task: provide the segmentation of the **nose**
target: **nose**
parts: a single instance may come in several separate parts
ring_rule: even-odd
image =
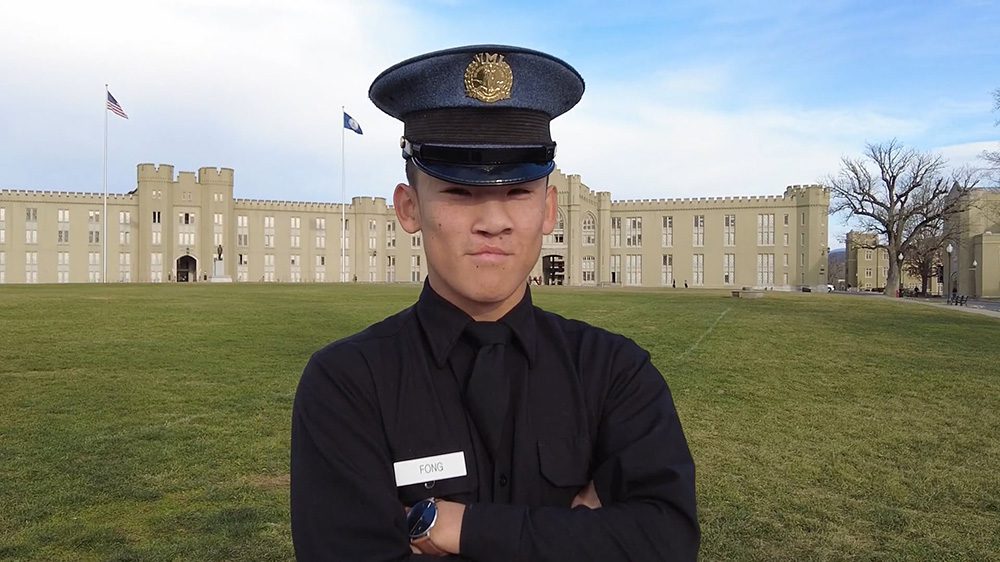
[[[476,207],[477,211],[476,219],[473,224],[473,229],[474,233],[489,237],[497,236],[510,233],[513,227],[513,222],[508,208],[504,201],[498,198],[492,197],[487,197],[480,201]]]

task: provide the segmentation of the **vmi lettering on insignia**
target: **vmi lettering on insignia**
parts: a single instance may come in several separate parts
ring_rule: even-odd
[[[480,53],[474,56],[473,60],[466,69],[464,79],[467,96],[485,103],[492,103],[510,98],[513,85],[513,75],[512,70],[502,54]]]

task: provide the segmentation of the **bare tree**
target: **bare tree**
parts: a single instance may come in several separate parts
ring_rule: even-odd
[[[1000,150],[992,151],[984,150],[980,156],[986,162],[997,182],[1000,182]],[[1000,113],[1000,87],[993,91],[994,103],[993,111]],[[1000,117],[995,122],[995,126],[1000,126]]]
[[[903,269],[908,275],[921,278],[921,292],[926,294],[930,287],[930,280],[938,274],[938,269],[943,262],[943,249],[948,242],[957,238],[957,221],[946,222],[942,220],[911,236],[909,248],[903,252]]]
[[[876,234],[888,252],[890,265],[885,291],[886,295],[893,295],[899,284],[902,261],[898,256],[909,252],[914,243],[914,238],[935,230],[948,217],[963,210],[969,198],[963,197],[979,183],[980,172],[968,167],[958,169],[948,175],[945,160],[942,156],[904,148],[896,139],[882,144],[868,144],[862,158],[843,157],[841,169],[826,181],[831,190],[831,214],[846,212],[846,222],[853,223],[862,230]]]

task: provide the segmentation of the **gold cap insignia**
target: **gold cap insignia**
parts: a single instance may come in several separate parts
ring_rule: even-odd
[[[513,76],[511,68],[504,60],[504,56],[500,54],[480,53],[475,55],[465,71],[464,80],[467,96],[486,103],[491,103],[510,98],[513,84]]]

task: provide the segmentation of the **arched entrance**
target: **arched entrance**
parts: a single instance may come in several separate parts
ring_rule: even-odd
[[[176,266],[176,278],[177,282],[184,282],[193,281],[196,279],[197,271],[197,261],[193,256],[185,255],[177,259]]]
[[[564,285],[565,270],[564,257],[560,255],[547,255],[542,258],[543,285]]]

